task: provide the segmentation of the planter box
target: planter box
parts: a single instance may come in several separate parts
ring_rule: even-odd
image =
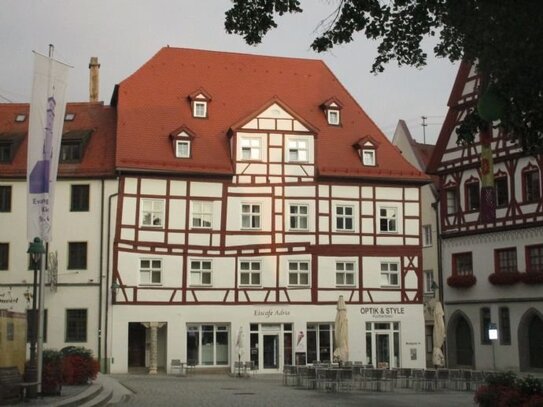
[[[543,272],[528,272],[526,273],[521,273],[520,276],[521,280],[523,283],[532,285],[539,284],[543,284]]]
[[[519,272],[501,272],[499,273],[494,273],[489,275],[488,279],[491,284],[496,285],[512,285],[517,283],[520,281],[521,277]]]
[[[453,275],[448,277],[447,279],[447,283],[450,287],[457,288],[468,288],[476,284],[476,277],[471,274],[465,274],[463,275]]]

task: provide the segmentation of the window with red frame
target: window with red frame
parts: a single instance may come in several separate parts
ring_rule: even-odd
[[[536,246],[530,246],[526,247],[526,263],[527,261],[526,268],[527,272],[543,272],[543,245],[538,245]]]
[[[480,198],[479,181],[473,181],[465,183],[465,189],[466,211],[475,211],[479,210],[480,206]]]
[[[457,192],[456,188],[450,188],[446,190],[446,214],[449,215],[457,214],[458,210],[457,196]]]
[[[523,194],[524,202],[537,202],[541,196],[540,185],[540,179],[539,172],[537,168],[533,169],[530,169],[523,172]]]
[[[495,250],[496,273],[518,272],[517,261],[517,257],[516,248],[511,248],[509,249],[505,249]]]
[[[509,201],[508,192],[508,181],[507,176],[501,176],[495,178],[496,207],[506,207]]]
[[[468,252],[466,253],[456,253],[452,255],[453,265],[453,275],[472,275],[473,273],[472,252]]]

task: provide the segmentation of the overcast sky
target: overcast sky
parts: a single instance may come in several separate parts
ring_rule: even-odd
[[[279,27],[268,34],[261,45],[247,46],[240,36],[226,34],[224,28],[224,13],[232,6],[229,0],[3,0],[0,18],[0,102],[28,102],[31,94],[33,58],[32,51],[48,54],[48,44],[53,44],[55,58],[72,65],[68,88],[68,101],[88,101],[88,64],[91,56],[98,56],[100,64],[100,99],[109,104],[114,86],[136,70],[164,46],[191,48],[324,60],[347,89],[387,136],[391,138],[399,118],[406,121],[414,137],[419,141],[423,141],[422,116],[427,116],[426,142],[435,142],[446,112],[446,105],[458,67],[445,60],[429,57],[428,66],[421,70],[410,68],[397,68],[394,64],[388,65],[384,73],[376,75],[370,73],[376,45],[359,35],[352,44],[335,47],[331,52],[318,54],[310,49],[310,45],[319,29],[319,23],[333,11],[337,0],[302,0],[303,14],[283,16],[277,20]]]

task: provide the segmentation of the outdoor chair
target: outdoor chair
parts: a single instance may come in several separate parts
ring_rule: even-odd
[[[296,366],[290,365],[285,365],[283,371],[283,384],[288,386],[291,385],[297,385],[298,383],[298,370]]]
[[[384,369],[375,369],[371,368],[366,370],[365,374],[366,372],[364,383],[364,390],[375,391],[381,391],[381,386]]]
[[[332,369],[324,368],[316,368],[316,386],[317,390],[322,391],[335,391],[335,385],[336,381],[335,372],[332,371]]]
[[[171,362],[170,366],[170,370],[171,374],[183,375],[184,373],[184,364],[182,363],[180,359],[172,359]]]
[[[341,368],[337,373],[337,391],[341,392],[342,391],[352,391],[354,383],[353,374],[353,368]]]
[[[409,388],[410,384],[411,370],[410,368],[399,368],[398,371],[397,375],[396,386],[402,388]]]
[[[479,370],[472,370],[471,373],[470,377],[469,390],[476,390],[485,383],[485,378],[483,372]]]
[[[445,368],[438,368],[437,371],[436,375],[437,383],[437,388],[440,389],[445,389],[448,387],[449,379],[449,369]]]
[[[317,387],[316,368],[308,366],[299,366],[298,371],[299,385],[309,389],[314,389]]]
[[[448,389],[455,390],[464,390],[465,386],[465,384],[463,372],[459,369],[450,369],[449,372]]]
[[[421,390],[422,386],[422,382],[424,381],[424,369],[412,369],[411,372],[410,383],[410,387],[414,390]]]
[[[381,378],[381,391],[394,391],[394,387],[396,386],[396,382],[398,379],[398,369],[384,369]]]

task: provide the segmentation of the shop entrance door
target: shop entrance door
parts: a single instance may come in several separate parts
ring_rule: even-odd
[[[391,355],[390,348],[391,348],[390,343],[390,334],[376,333],[376,360],[377,364],[376,367],[381,368],[387,368],[391,366],[390,359],[390,353]]]
[[[275,334],[263,334],[263,369],[279,369],[279,335]]]

